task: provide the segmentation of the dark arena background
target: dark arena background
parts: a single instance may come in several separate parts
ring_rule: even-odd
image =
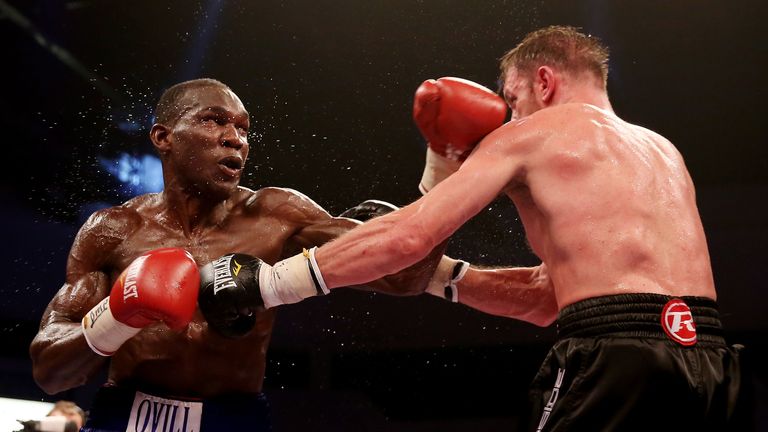
[[[308,1],[0,0],[0,35],[3,53],[0,126],[2,134],[0,341],[0,398],[50,402],[69,398],[85,408],[104,375],[85,386],[56,395],[45,395],[32,380],[28,349],[46,305],[63,283],[66,257],[76,231],[91,212],[163,187],[158,164],[148,137],[155,102],[165,87],[188,78],[214,77],[230,85],[252,115],[251,154],[242,184],[249,187],[278,186],[299,189],[334,215],[370,197],[402,205],[417,199],[426,143],[411,119],[413,92],[424,79],[446,76],[463,77],[497,89],[497,59],[527,32],[551,24],[575,25],[602,39],[611,48],[609,91],[617,115],[667,136],[683,154],[697,188],[697,199],[708,239],[722,317],[730,343],[745,344],[746,375],[751,404],[745,413],[755,430],[768,430],[768,377],[765,372],[768,326],[766,284],[768,263],[768,107],[768,2],[761,0],[644,0],[512,0],[464,1],[412,0]],[[265,390],[272,403],[276,431],[510,431],[520,413],[528,386],[554,337],[556,331],[482,313],[429,296],[394,297],[341,289],[331,295],[280,308],[268,356]],[[452,237],[447,254],[483,265],[536,265],[514,208],[501,198]]]

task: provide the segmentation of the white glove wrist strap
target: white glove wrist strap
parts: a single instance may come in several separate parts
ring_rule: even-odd
[[[439,154],[428,147],[427,149],[425,166],[422,178],[419,185],[419,189],[423,195],[460,168],[461,162],[457,160],[450,159],[447,157]]]
[[[106,297],[83,317],[81,324],[86,341],[91,349],[97,354],[104,356],[112,356],[123,343],[137,334],[142,329],[129,326],[116,320],[113,315],[109,306],[110,297]]]
[[[308,297],[328,294],[330,291],[325,284],[314,256],[315,248],[309,250],[279,262],[273,267],[263,263],[259,273],[259,283],[265,307],[269,308],[283,304],[289,304],[298,302]]]
[[[434,274],[429,283],[425,292],[441,298],[449,300],[455,303],[459,301],[458,290],[457,284],[465,275],[469,267],[469,263],[443,256],[438,264]]]

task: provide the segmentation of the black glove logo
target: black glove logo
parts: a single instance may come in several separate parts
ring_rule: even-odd
[[[233,253],[228,255],[225,255],[214,261],[213,266],[214,279],[213,296],[223,289],[234,288],[237,286],[231,273],[231,262],[233,257]],[[238,264],[237,272],[239,272],[241,266]]]

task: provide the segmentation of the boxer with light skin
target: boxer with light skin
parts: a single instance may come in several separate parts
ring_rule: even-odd
[[[252,254],[272,263],[305,249],[322,244],[360,223],[348,218],[335,218],[306,196],[294,190],[269,187],[255,191],[238,186],[249,151],[249,115],[236,93],[219,81],[204,79],[181,83],[168,89],[158,102],[157,121],[149,135],[162,160],[165,188],[161,193],[142,195],[118,206],[95,212],[79,231],[69,254],[65,283],[47,307],[30,348],[35,381],[50,395],[87,383],[109,360],[108,381],[96,397],[85,430],[125,430],[126,423],[163,422],[192,430],[269,430],[266,405],[262,393],[267,351],[276,313],[259,306],[243,307],[228,315],[219,315],[215,322],[206,321],[196,306],[200,281],[197,267],[229,252]],[[366,288],[395,295],[422,294],[441,256],[439,252],[401,273],[367,284]],[[151,415],[144,407],[152,404],[166,408]],[[366,213],[365,208],[347,214],[362,218]],[[219,417],[206,416],[206,412],[219,412]],[[211,402],[215,411],[205,408]]]
[[[421,259],[502,193],[511,199],[519,212],[529,244],[542,263],[532,268],[481,269],[444,258],[433,278],[433,286],[452,288],[454,300],[484,311],[543,325],[558,321],[558,339],[533,382],[527,430],[651,430],[660,424],[655,413],[674,410],[664,428],[727,430],[735,410],[740,381],[739,350],[725,343],[717,311],[715,287],[705,235],[696,204],[694,185],[680,153],[665,137],[619,118],[613,110],[607,92],[607,49],[595,38],[568,27],[552,26],[532,33],[501,59],[502,94],[512,113],[512,120],[487,135],[453,173],[427,166],[421,189],[428,192],[415,203],[365,224],[319,248],[259,270],[260,293],[310,292],[312,281],[326,289],[361,283],[395,272]]]

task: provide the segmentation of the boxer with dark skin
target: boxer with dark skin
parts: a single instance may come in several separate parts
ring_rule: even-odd
[[[80,320],[108,294],[119,274],[138,256],[153,249],[175,247],[188,251],[200,267],[227,252],[238,252],[257,256],[272,263],[310,247],[322,244],[357,225],[356,220],[335,218],[306,196],[294,190],[270,187],[255,191],[238,186],[249,151],[248,140],[249,116],[238,96],[222,83],[212,80],[196,80],[177,85],[165,93],[158,106],[157,123],[151,128],[150,137],[162,160],[165,189],[159,193],[139,196],[121,205],[95,212],[78,232],[68,259],[65,283],[44,312],[39,330],[30,347],[34,378],[44,391],[53,394],[84,384],[109,360],[93,352],[84,338]],[[151,388],[176,397],[207,398],[230,393],[261,393],[266,365],[266,354],[275,318],[275,309],[259,308],[250,312],[255,314],[254,329],[240,338],[226,337],[211,329],[199,310],[195,310],[192,320],[182,331],[174,331],[160,323],[148,327],[126,341],[114,354],[109,365],[108,383],[112,385]],[[404,272],[368,285],[378,291],[396,295],[409,295],[422,293],[441,255],[437,254]]]

